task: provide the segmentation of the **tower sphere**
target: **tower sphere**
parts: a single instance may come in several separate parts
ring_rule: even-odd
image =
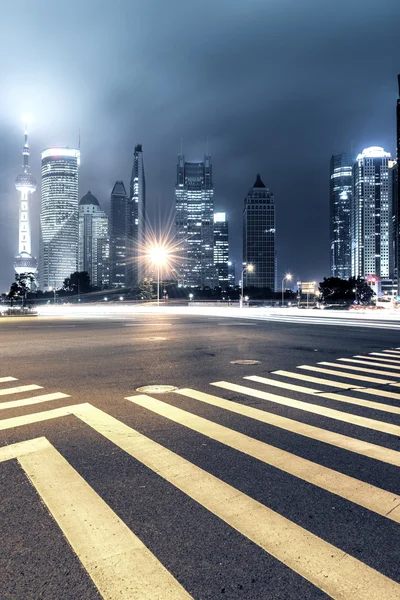
[[[27,192],[32,193],[36,190],[37,186],[36,180],[34,176],[29,173],[23,173],[18,175],[15,181],[15,186],[18,192]]]

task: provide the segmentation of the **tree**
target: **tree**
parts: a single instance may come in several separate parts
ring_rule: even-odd
[[[11,300],[16,297],[22,297],[22,303],[24,306],[26,296],[35,280],[35,277],[33,273],[24,273],[20,274],[15,274],[15,282],[12,283],[10,289],[9,296]]]
[[[72,273],[69,277],[64,280],[62,289],[68,292],[71,292],[75,294],[83,294],[88,293],[94,290],[94,286],[91,286],[90,279],[88,272],[85,271],[81,272],[76,272]]]
[[[149,278],[145,278],[140,282],[139,287],[139,295],[141,299],[146,299],[144,300],[153,299],[157,296],[156,295],[154,291],[153,280]]]
[[[373,290],[364,279],[360,278],[351,277],[347,280],[336,277],[331,277],[329,278],[324,278],[323,282],[320,282],[319,287],[322,302],[326,304],[342,302],[350,304],[356,301],[360,304],[369,304],[374,294]]]
[[[360,304],[366,305],[370,304],[373,297],[375,293],[371,287],[364,279],[360,278],[356,278],[352,277],[353,278],[348,279],[352,286],[352,290],[355,290],[355,300]]]

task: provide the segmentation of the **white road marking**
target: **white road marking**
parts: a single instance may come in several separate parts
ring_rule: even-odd
[[[293,399],[250,388],[224,381],[220,381],[210,384],[218,387],[285,406],[288,406],[300,410],[330,418],[365,428],[386,433],[391,435],[400,436],[400,426],[361,416],[336,410],[322,406]]]
[[[203,418],[146,395],[126,397],[129,401],[168,419],[180,424],[254,458],[337,495],[379,514],[400,523],[400,497],[396,495],[346,475],[285,451]],[[396,504],[398,508],[393,509]]]
[[[13,377],[9,377],[11,376],[7,377],[0,377],[0,383],[3,383],[13,381],[17,381],[17,378]]]
[[[43,387],[35,384],[29,384],[31,385],[18,386],[11,388],[0,389],[0,396],[12,394],[21,393],[27,391],[32,391],[38,389],[43,389]]]
[[[0,448],[0,461],[17,458],[28,477],[72,547],[82,564],[105,600],[176,600],[188,600],[192,598],[157,559],[54,447],[44,437]]]
[[[337,401],[381,411],[394,414],[400,414],[400,407],[396,407],[378,402],[369,401],[355,398],[341,394],[325,392],[301,386],[291,385],[291,390],[316,396],[335,400]],[[274,386],[276,382],[273,380],[257,376],[246,376],[244,379],[268,385]],[[396,394],[389,392],[392,398],[396,396]],[[283,381],[278,383],[282,384],[278,387],[284,387]],[[376,394],[379,390],[373,390]],[[400,400],[400,394],[397,394],[397,395]],[[366,391],[364,388],[362,392]]]
[[[385,447],[374,444],[327,430],[259,409],[224,399],[220,397],[208,394],[187,388],[174,392],[195,399],[205,403],[209,405],[218,407],[223,409],[296,434],[334,446],[364,456],[397,466],[400,466],[400,452],[389,449]]]
[[[326,369],[318,367],[307,365],[300,365],[296,368],[304,369],[316,372],[321,373],[332,375],[339,377],[350,379],[360,380],[366,382],[376,383],[381,384],[387,384],[396,383],[395,381],[389,380],[380,379],[363,375],[357,375],[341,371],[337,371],[330,369]]]
[[[0,403],[0,410],[16,408],[25,406],[32,405],[44,402],[52,401],[65,398],[70,397],[70,395],[62,393],[56,392],[58,393],[52,393],[36,396],[29,398],[19,400],[4,402]]]
[[[392,377],[400,377],[400,373],[394,372],[387,372],[375,369],[365,368],[353,365],[341,364],[336,363],[327,361],[322,361],[317,364],[326,366],[333,367],[355,371],[366,373],[381,375]]]
[[[292,372],[283,370],[273,371],[273,374],[278,375],[285,377],[299,380],[308,382],[315,383],[329,387],[335,387],[341,389],[355,389],[356,386],[353,384],[348,384],[332,380],[311,376],[301,373]],[[362,386],[358,386],[356,387],[362,388]]]

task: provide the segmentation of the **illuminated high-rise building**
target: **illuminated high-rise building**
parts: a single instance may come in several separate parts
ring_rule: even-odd
[[[40,220],[39,286],[44,291],[51,289],[55,290],[61,288],[65,279],[77,270],[78,240],[78,169],[80,161],[80,150],[71,148],[50,148],[42,151],[42,163],[41,176],[42,186]]]
[[[128,264],[130,266],[128,274],[129,285],[137,285],[143,278],[143,268],[140,260],[140,255],[143,251],[145,245],[146,229],[146,188],[142,145],[139,144],[135,146],[130,184],[130,194],[128,204],[128,225],[129,229],[128,233],[128,237],[130,244],[130,249],[131,259]]]
[[[243,263],[250,264],[255,268],[251,271],[244,270],[244,287],[258,287],[276,289],[276,261],[275,238],[276,233],[275,218],[275,203],[273,194],[264,184],[258,174],[256,180],[245,199],[243,215]]]
[[[351,275],[357,277],[366,277],[374,275],[384,280],[390,277],[391,265],[390,256],[392,229],[392,178],[390,173],[391,155],[382,148],[373,146],[365,149],[358,155],[353,168],[353,194],[351,206]]]
[[[175,189],[176,221],[176,234],[180,250],[180,263],[177,270],[179,278],[185,286],[190,286],[203,288],[207,287],[214,288],[216,281],[214,262],[214,229],[213,208],[214,190],[213,186],[211,156],[206,154],[203,162],[185,162],[185,158],[183,154],[178,156],[177,175],[177,181]]]
[[[351,253],[350,222],[352,191],[353,180],[352,176],[352,172],[354,161],[351,156],[345,153],[333,155],[330,162],[330,233],[331,255],[331,273],[332,277],[338,277],[344,279],[348,279],[351,275]]]
[[[221,287],[227,287],[229,284],[229,269],[228,265],[229,261],[229,242],[228,223],[225,212],[214,212],[214,265],[216,270],[217,284]]]
[[[18,254],[15,258],[13,263],[14,269],[17,274],[27,273],[36,274],[38,265],[37,259],[32,256],[31,237],[30,206],[30,197],[37,187],[35,177],[30,173],[29,162],[29,158],[30,152],[29,148],[27,127],[25,127],[25,141],[22,153],[23,155],[23,170],[22,174],[18,175],[15,182],[15,187],[20,194],[19,213],[19,233]]]
[[[79,231],[78,254],[78,272],[87,271],[90,277],[91,284],[100,288],[108,287],[110,278],[109,269],[109,226],[108,217],[105,212],[101,210],[98,200],[90,191],[81,198],[79,205]]]
[[[400,73],[398,76],[398,94],[396,110],[396,150],[397,154],[396,159],[396,163],[392,168],[393,201],[393,253],[394,257],[393,264],[393,276],[397,284],[397,294],[400,295],[400,193],[399,168],[400,158]]]
[[[110,206],[110,285],[115,288],[122,287],[127,287],[131,284],[129,274],[132,268],[132,261],[130,253],[131,249],[131,243],[129,239],[129,233],[130,229],[129,225],[131,214],[129,201],[123,181],[116,181],[111,193]]]

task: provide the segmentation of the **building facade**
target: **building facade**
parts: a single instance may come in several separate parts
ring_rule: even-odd
[[[89,190],[86,195],[82,197],[79,203],[79,210],[78,265],[78,271],[87,271],[90,277],[91,284],[100,288],[107,288],[110,282],[109,263],[109,225],[108,216],[102,210],[96,197]]]
[[[178,275],[183,285],[204,288],[208,287],[213,288],[216,284],[216,278],[214,264],[214,193],[212,173],[211,155],[206,155],[203,162],[186,162],[184,155],[179,155],[177,169],[177,181],[175,189],[176,223],[176,235],[179,246],[180,260],[178,268]]]
[[[350,222],[353,179],[352,173],[354,161],[349,154],[342,153],[337,155],[332,155],[330,163],[330,230],[331,264],[331,273],[332,277],[338,277],[344,279],[348,279],[351,275],[351,251]]]
[[[42,186],[40,220],[39,287],[45,291],[51,289],[55,290],[61,288],[65,279],[77,270],[78,238],[78,170],[80,159],[80,150],[68,148],[48,148],[41,153],[42,161],[41,178]]]
[[[397,286],[397,295],[400,295],[400,195],[399,172],[400,150],[400,73],[398,76],[398,96],[396,110],[396,159],[397,163],[393,168],[392,172],[394,216],[393,223],[394,230],[393,251],[394,256],[393,265],[393,276]]]
[[[275,213],[275,205],[274,196],[261,180],[258,174],[256,180],[245,199],[243,215],[243,263],[253,265],[254,269],[251,273],[244,270],[244,287],[258,287],[276,289],[276,253],[275,240],[276,236]]]
[[[129,262],[130,258],[131,244],[129,239],[130,221],[131,212],[130,205],[123,181],[117,181],[115,184],[111,193],[110,204],[110,286],[114,288],[129,286],[130,282],[129,274],[132,267],[132,262]]]
[[[131,265],[132,267],[128,277],[130,284],[135,286],[143,279],[144,275],[143,262],[140,260],[145,248],[146,232],[146,187],[142,145],[139,144],[135,146],[130,184],[129,211],[129,239],[131,244],[130,249],[132,260]]]
[[[19,208],[19,228],[18,255],[14,258],[13,266],[16,274],[30,273],[35,275],[37,271],[38,263],[36,258],[32,256],[31,233],[30,204],[31,195],[36,189],[37,185],[34,176],[30,173],[29,162],[29,157],[30,153],[28,141],[28,131],[25,127],[25,141],[22,153],[23,155],[23,172],[16,177],[15,186],[20,195]]]
[[[225,212],[214,212],[214,266],[216,271],[217,285],[223,288],[225,288],[230,285],[229,276],[229,236],[228,223]]]
[[[353,194],[351,208],[351,275],[357,277],[367,277],[373,274],[382,280],[389,279],[391,274],[391,263],[390,254],[392,242],[392,180],[390,172],[391,155],[382,148],[373,146],[365,149],[358,155],[353,168]]]

